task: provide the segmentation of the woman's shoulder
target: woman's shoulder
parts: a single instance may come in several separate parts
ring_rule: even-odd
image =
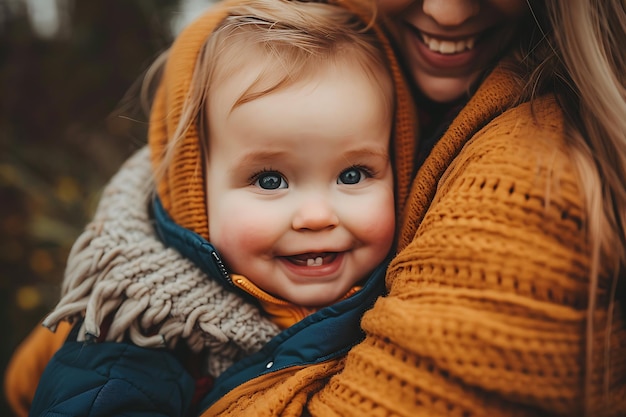
[[[507,156],[512,160],[522,156],[521,151],[542,153],[549,150],[565,152],[566,146],[566,135],[563,112],[555,97],[551,95],[546,95],[511,107],[498,116],[494,118],[475,134],[466,147],[485,147],[495,152],[506,150],[515,152]]]
[[[567,141],[567,133],[563,111],[555,97],[547,95],[539,97],[530,102],[525,102],[511,107],[487,123],[470,138],[459,155],[457,162],[465,160],[481,161],[474,167],[486,170],[485,175],[497,173],[490,171],[497,165],[497,171],[513,173],[521,179],[529,176],[534,178],[539,173],[556,174],[574,181],[575,171]]]
[[[512,106],[489,121],[469,139],[450,165],[438,185],[439,194],[461,187],[484,196],[486,188],[492,191],[488,200],[504,198],[509,205],[518,200],[521,209],[526,210],[534,200],[541,207],[551,206],[573,213],[579,218],[583,203],[580,191],[580,179],[567,142],[567,134],[563,110],[554,96],[546,95],[533,100]]]

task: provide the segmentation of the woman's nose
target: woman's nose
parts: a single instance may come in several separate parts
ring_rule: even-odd
[[[462,24],[472,17],[478,15],[480,8],[480,0],[423,0],[423,12],[437,22],[441,26],[458,26]]]
[[[337,226],[339,222],[338,216],[327,198],[323,197],[317,197],[315,198],[310,198],[300,203],[292,221],[292,226],[294,230],[308,230],[317,231],[327,229],[331,229]]]

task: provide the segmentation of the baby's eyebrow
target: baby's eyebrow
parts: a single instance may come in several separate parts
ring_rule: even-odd
[[[270,163],[279,159],[288,158],[290,153],[282,151],[270,151],[261,150],[257,151],[249,152],[237,160],[236,165],[238,167],[244,167],[251,164],[257,164]]]
[[[386,160],[390,160],[389,150],[386,148],[365,148],[361,149],[357,149],[348,151],[343,154],[346,159],[354,159],[372,157],[381,158]]]
[[[290,153],[283,151],[259,150],[247,153],[237,160],[234,166],[234,169],[244,168],[254,164],[259,165],[272,163],[285,158],[290,159]],[[348,161],[374,157],[386,160],[390,159],[389,153],[388,149],[383,147],[379,148],[371,147],[358,149],[350,150],[343,153],[343,157]]]

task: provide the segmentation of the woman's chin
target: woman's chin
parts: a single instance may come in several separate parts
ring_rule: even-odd
[[[433,75],[419,71],[414,71],[414,77],[420,91],[429,99],[438,103],[445,103],[452,102],[468,94],[473,83],[478,77],[478,73],[465,76],[447,77]]]

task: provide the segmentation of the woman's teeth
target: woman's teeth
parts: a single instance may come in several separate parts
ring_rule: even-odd
[[[474,37],[456,41],[452,41],[439,39],[434,38],[422,33],[422,37],[424,44],[431,50],[443,54],[453,54],[462,52],[473,49],[475,42],[476,38]]]

